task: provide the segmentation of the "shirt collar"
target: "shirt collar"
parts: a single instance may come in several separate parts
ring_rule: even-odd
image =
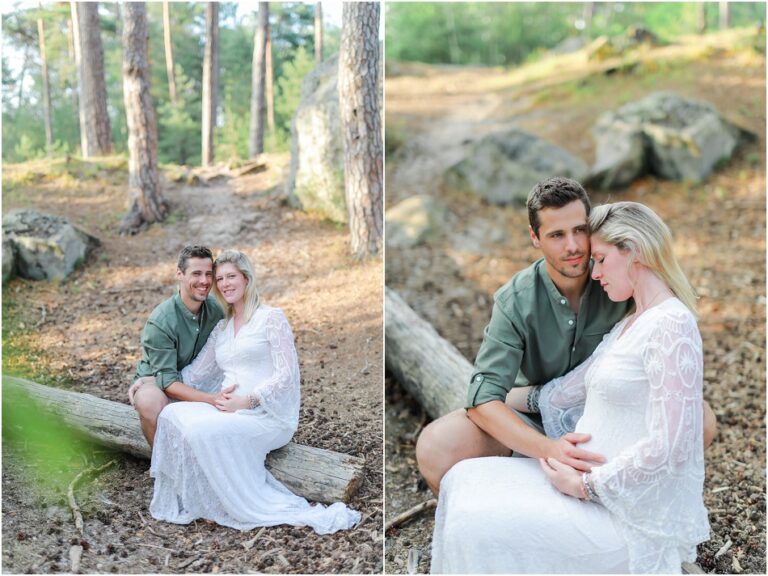
[[[553,301],[560,302],[564,297],[554,283],[548,273],[545,259],[541,258],[538,262],[538,273],[543,282],[548,294]],[[592,287],[595,282],[591,277],[592,265],[594,264],[590,258],[589,265],[589,272],[590,276],[586,284],[585,289],[581,297],[581,302],[588,298],[592,290]]]
[[[207,301],[203,302],[200,309],[197,313],[193,313],[186,307],[181,298],[179,289],[177,289],[174,298],[175,305],[182,316],[189,321],[198,322],[201,315],[203,315],[206,307]]]

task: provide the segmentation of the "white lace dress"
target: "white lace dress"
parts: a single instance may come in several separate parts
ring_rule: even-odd
[[[704,470],[702,393],[703,373],[702,343],[695,319],[678,299],[670,299],[646,311],[621,335],[626,319],[615,326],[588,360],[568,374],[549,383],[540,395],[542,417],[548,436],[557,437],[572,429],[593,434],[590,441],[580,446],[606,456],[607,463],[593,469],[592,478],[602,505],[563,495],[550,484],[535,458],[478,458],[457,463],[442,480],[432,548],[432,573],[680,573],[682,561],[695,561],[697,544],[709,539],[709,523],[703,501]]]
[[[220,321],[195,361],[182,371],[182,379],[188,385],[209,392],[237,383],[236,395],[256,394],[261,404],[254,410],[240,410],[234,413],[221,412],[210,404],[197,402],[173,402],[159,415],[150,472],[155,481],[150,513],[155,519],[184,524],[201,517],[240,530],[281,524],[308,525],[321,535],[350,528],[360,520],[360,513],[349,509],[341,502],[326,507],[321,504],[311,505],[303,498],[293,494],[273,477],[265,467],[266,454],[288,443],[297,428],[300,402],[299,368],[291,329],[281,309],[261,305],[250,320],[235,335],[233,321]]]

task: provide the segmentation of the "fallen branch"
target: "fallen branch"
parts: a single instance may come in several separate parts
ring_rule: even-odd
[[[11,393],[23,393],[35,402],[43,417],[58,417],[68,426],[95,443],[143,458],[151,458],[151,450],[142,434],[137,413],[129,405],[98,398],[89,394],[78,393],[50,387],[17,377],[3,376],[4,403]],[[276,478],[292,491],[310,500],[327,503],[342,501],[348,502],[358,489],[363,479],[364,458],[302,445],[291,442],[282,448],[268,454],[266,466]],[[10,400],[8,406],[12,406],[14,401]]]
[[[81,535],[84,536],[84,526],[81,512],[74,496],[74,489],[81,479],[87,475],[93,474],[94,477],[105,470],[110,466],[115,464],[115,460],[112,460],[98,468],[91,468],[82,471],[69,483],[67,494],[69,505],[72,511],[76,528],[77,528]]]
[[[432,498],[406,511],[394,518],[386,522],[384,529],[385,534],[392,528],[399,526],[414,517],[427,510],[436,508],[438,499]]]

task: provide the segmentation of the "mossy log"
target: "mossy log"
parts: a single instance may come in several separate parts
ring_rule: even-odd
[[[3,394],[22,392],[34,401],[43,414],[60,418],[62,422],[94,443],[144,458],[151,458],[151,450],[141,431],[137,413],[130,405],[102,399],[89,394],[75,392],[54,388],[23,379],[3,375]],[[364,458],[298,444],[291,442],[282,448],[268,454],[266,465],[275,477],[295,493],[313,501],[329,503],[340,501],[347,502],[358,489],[363,478]]]

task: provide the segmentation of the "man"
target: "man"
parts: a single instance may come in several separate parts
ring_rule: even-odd
[[[632,302],[612,302],[597,282],[590,278],[590,246],[588,219],[591,206],[587,193],[579,183],[565,178],[552,178],[535,185],[528,197],[529,232],[533,245],[542,251],[543,258],[517,274],[495,294],[494,308],[476,359],[470,383],[466,408],[451,413],[427,425],[417,441],[416,453],[419,469],[432,490],[437,494],[442,476],[459,460],[484,456],[509,456],[512,452],[536,458],[552,457],[581,471],[589,471],[592,464],[604,462],[604,458],[577,446],[591,439],[589,434],[570,433],[557,440],[547,438],[537,416],[517,412],[506,403],[506,396],[513,386],[545,383],[570,371],[590,356],[607,332],[627,313]],[[716,431],[715,416],[705,402],[705,447],[711,443]]]
[[[154,309],[146,323],[141,336],[142,358],[138,364],[133,383],[129,390],[129,400],[139,414],[142,431],[151,447],[153,444],[158,416],[162,409],[172,400],[208,402],[215,405],[216,396],[202,392],[182,383],[181,370],[193,361],[205,344],[211,331],[224,316],[223,312],[217,302],[209,296],[213,283],[213,255],[207,247],[192,245],[183,248],[179,255],[176,272],[176,277],[179,283],[177,292]]]

